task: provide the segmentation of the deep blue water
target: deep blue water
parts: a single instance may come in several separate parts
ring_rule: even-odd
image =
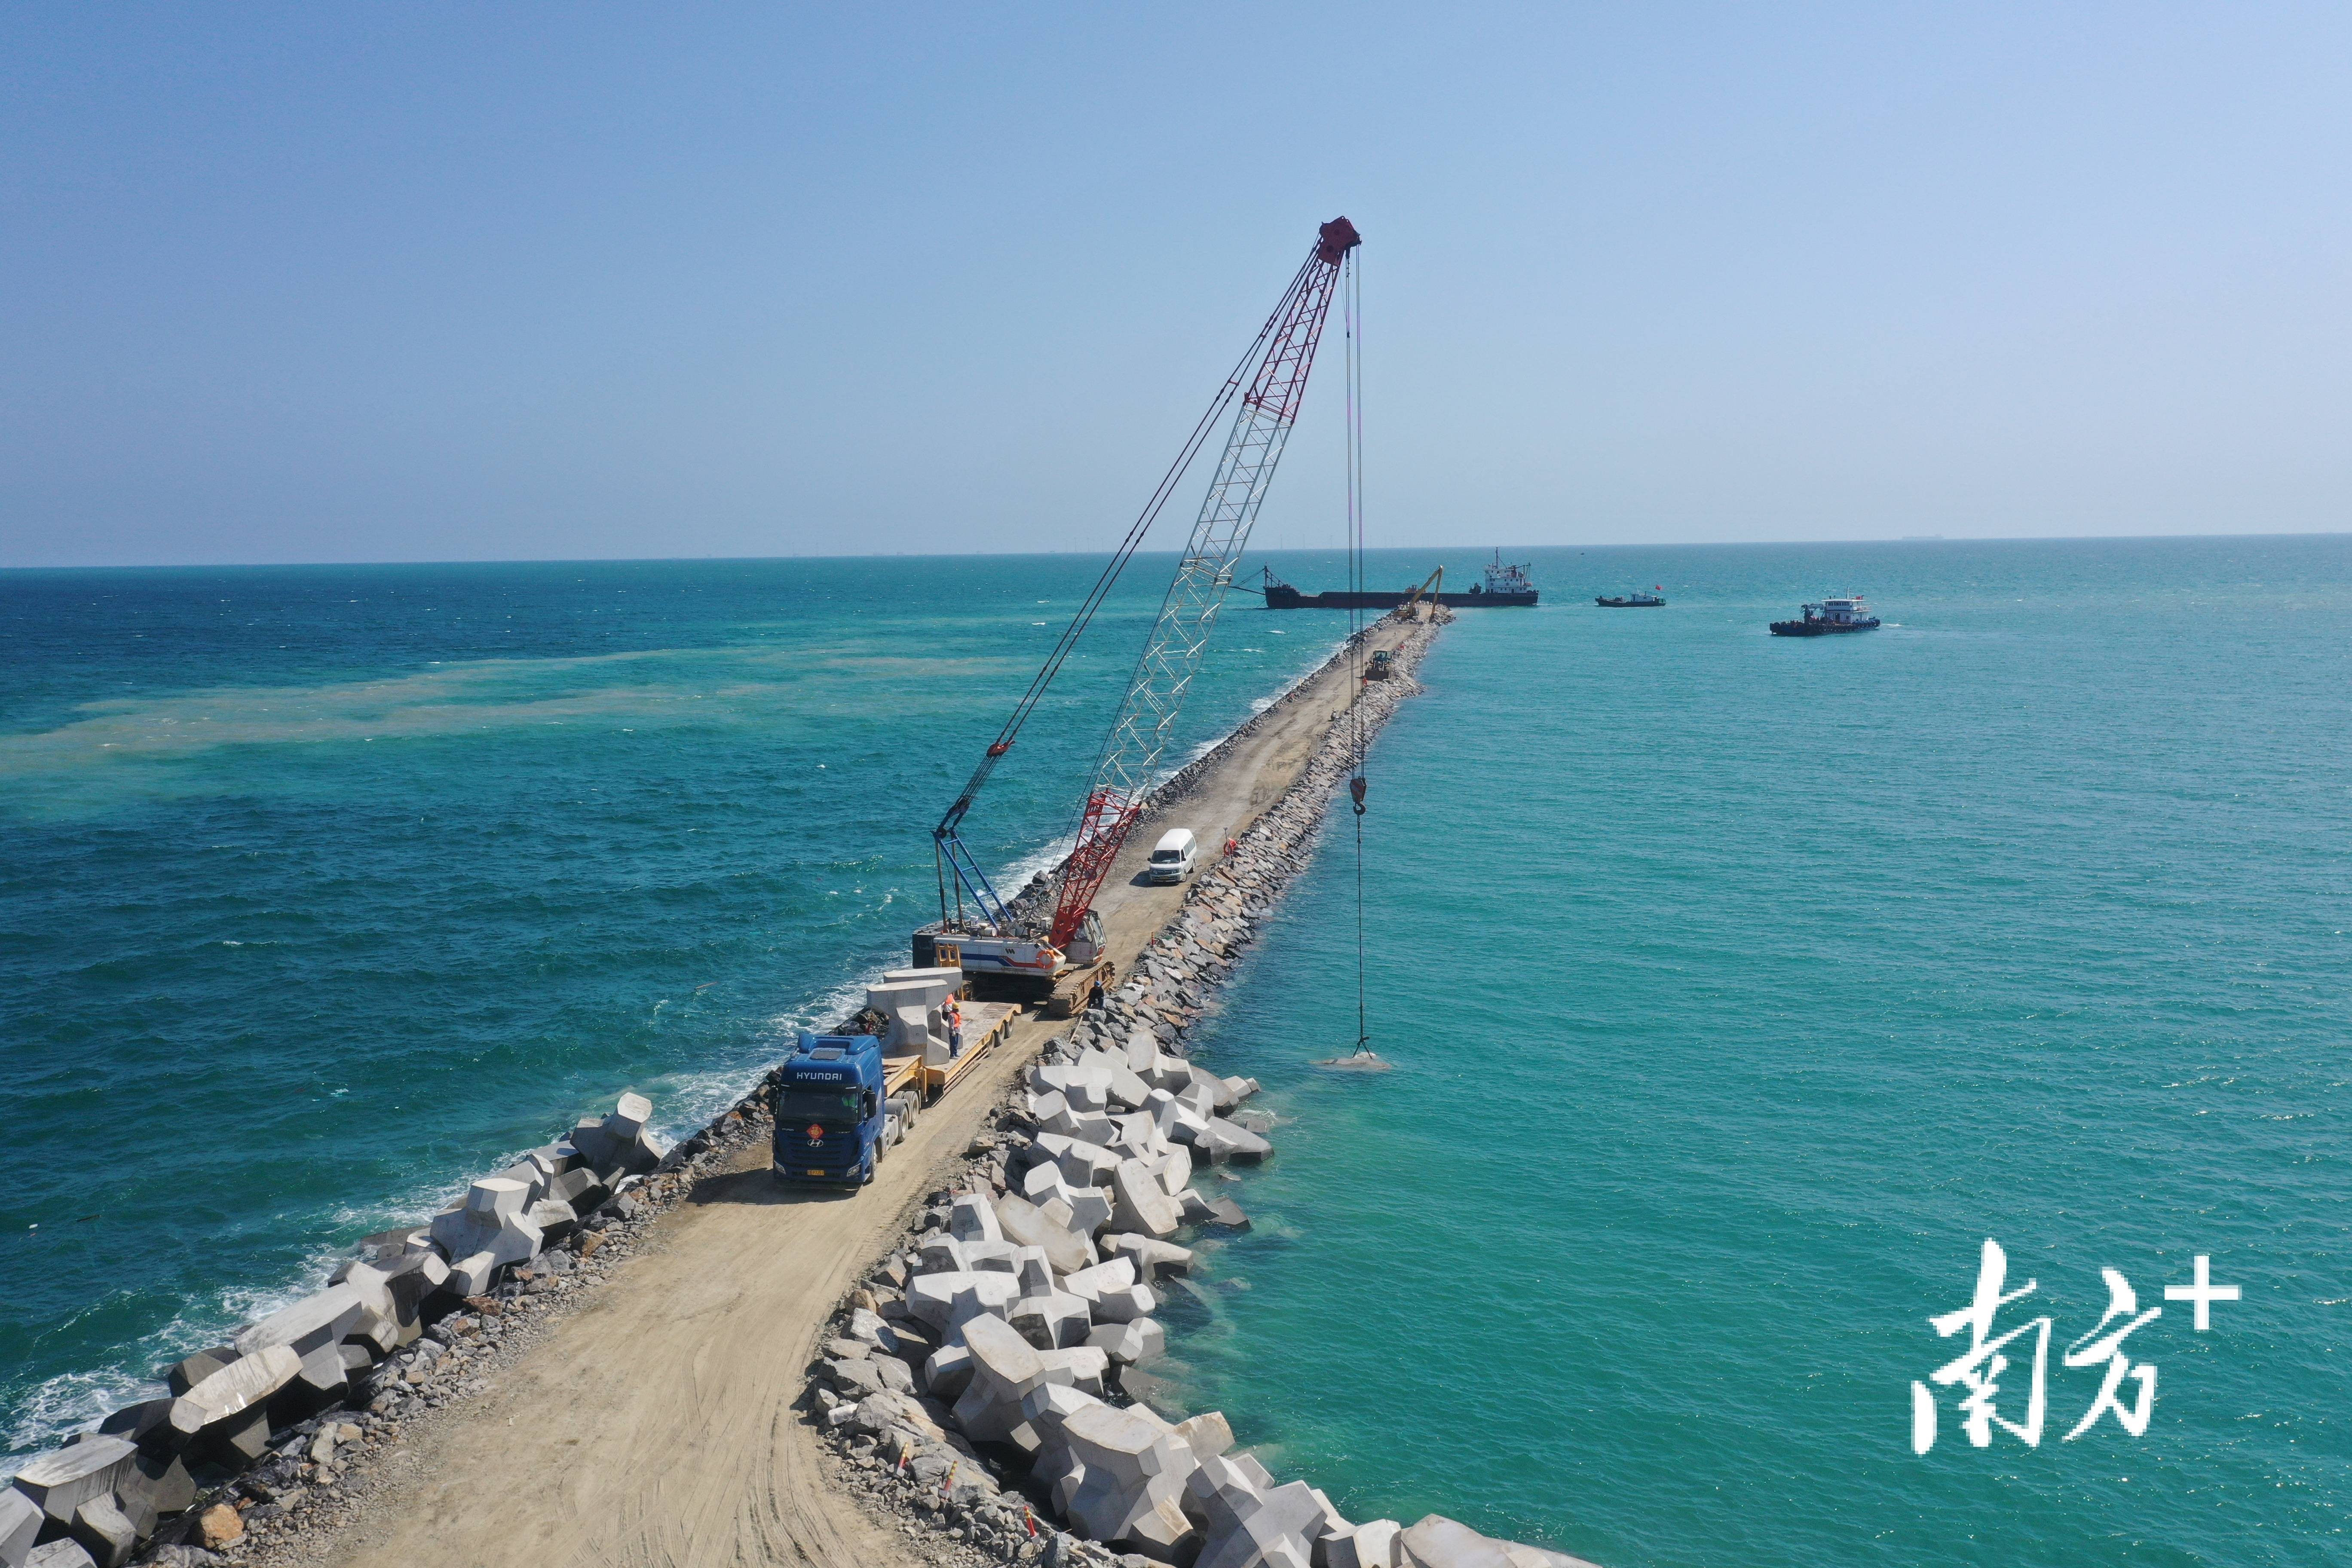
[[[1366,842],[1371,1032],[1395,1073],[1342,1079],[1307,1065],[1354,1039],[1355,847],[1345,813],[1205,1040],[1217,1070],[1258,1076],[1283,1117],[1276,1160],[1234,1190],[1259,1224],[1208,1261],[1203,1297],[1173,1314],[1179,1385],[1362,1518],[1439,1510],[1612,1564],[2315,1564],[2352,1562],[2346,1331],[2352,1303],[2347,1152],[2352,977],[2352,538],[1939,544],[1539,553],[1540,610],[1461,616],[1373,755]],[[2037,1284],[1993,1329],[2053,1317],[2042,1438],[1970,1447],[1950,1392],[1930,1452],[1912,1452],[1909,1385],[1964,1351],[1927,1321],[1968,1305],[1987,1237],[2009,1253],[2008,1291]],[[2150,1425],[2135,1439],[2109,1415],[2070,1443],[2102,1375],[2061,1363],[2107,1308],[2106,1267],[2164,1313],[2124,1342],[2158,1376]],[[1868,591],[1889,626],[1854,638],[1772,639],[1764,623],[1848,585]],[[2244,1292],[2200,1334],[2163,1287],[2189,1283],[2196,1253]],[[2023,1419],[2032,1333],[2013,1345],[1997,1414]],[[1597,610],[1588,595],[1656,583],[1666,610]]]
[[[1204,1035],[1208,1059],[1266,1082],[1281,1152],[1237,1188],[1258,1228],[1203,1258],[1202,1294],[1170,1308],[1178,1385],[1360,1517],[1443,1511],[1610,1564],[2341,1563],[2352,1458],[2344,1418],[2352,836],[2352,538],[1538,552],[1543,608],[1461,616],[1374,753],[1367,833],[1371,1030],[1396,1073],[1339,1079],[1307,1065],[1353,1039],[1354,858],[1346,818]],[[718,1103],[900,944],[935,898],[925,835],[1095,565],[1051,558],[1,574],[0,1080],[16,1157],[0,1218],[0,1420],[20,1452],[261,1301],[306,1284],[335,1244],[402,1217],[627,1086],[648,1089],[675,1127]],[[1997,1325],[2053,1318],[2042,1441],[1969,1447],[1949,1392],[1931,1453],[1911,1452],[1909,1386],[1957,1353],[1927,1320],[1966,1305],[1987,1236],[2039,1287]],[[1061,832],[1166,562],[1150,563],[971,822],[992,864],[1032,864]],[[1207,741],[1330,647],[1339,618],[1234,602],[1178,750]],[[2165,1311],[2126,1343],[2159,1378],[2144,1437],[2111,1419],[2067,1443],[2099,1380],[2059,1360],[2106,1306],[2103,1266]],[[1763,623],[1850,585],[1894,623],[1862,638],[1771,640]],[[2245,1293],[2200,1335],[2163,1293],[2201,1252]],[[1657,582],[1667,610],[1601,612],[1583,600]],[[1398,551],[1374,563],[1375,582],[1415,580],[1443,554]],[[1276,558],[1303,587],[1336,584],[1332,563]],[[2014,1418],[2032,1358],[2021,1341],[2000,1406]]]

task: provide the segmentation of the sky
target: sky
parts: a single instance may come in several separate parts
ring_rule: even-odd
[[[16,5],[0,11],[0,566],[1102,550],[1115,542],[1327,218],[1344,213],[1363,231],[1366,521],[1370,543],[1466,546],[2352,530],[2351,11],[2285,5],[1858,5],[331,6]],[[1256,541],[1266,547],[1336,545],[1342,518],[1337,357],[1321,365]]]

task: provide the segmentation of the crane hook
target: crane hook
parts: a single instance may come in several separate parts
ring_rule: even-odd
[[[1360,774],[1350,780],[1349,790],[1355,814],[1360,816],[1366,813],[1367,779]]]

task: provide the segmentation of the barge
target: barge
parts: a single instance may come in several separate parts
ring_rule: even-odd
[[[1502,563],[1497,551],[1495,561],[1486,568],[1483,581],[1466,592],[1424,594],[1415,587],[1394,592],[1328,591],[1309,595],[1279,579],[1266,567],[1262,586],[1248,590],[1263,594],[1267,609],[1395,609],[1418,598],[1454,608],[1534,606],[1539,595],[1528,574],[1528,565]]]

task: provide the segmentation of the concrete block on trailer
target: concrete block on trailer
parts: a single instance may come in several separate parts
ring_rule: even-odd
[[[93,1435],[83,1441],[37,1456],[17,1472],[13,1488],[34,1503],[50,1526],[70,1528],[76,1510],[88,1501],[110,1496],[118,1479],[130,1470],[137,1450],[131,1443],[118,1437]]]

